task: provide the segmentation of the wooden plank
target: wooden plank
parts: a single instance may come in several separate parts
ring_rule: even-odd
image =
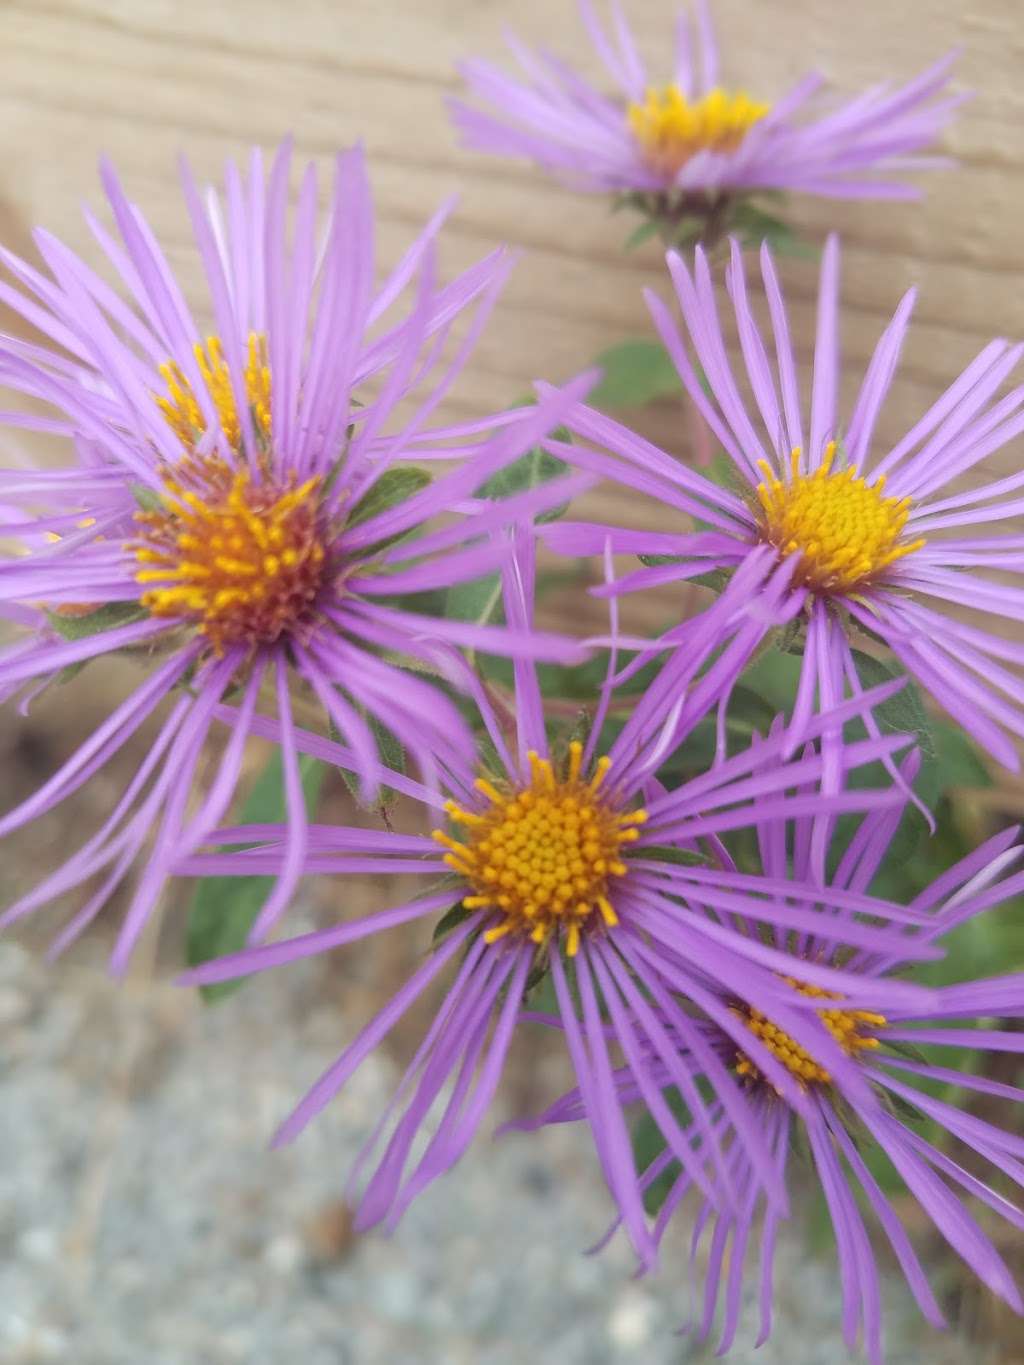
[[[641,288],[667,285],[656,245],[624,257],[625,218],[609,216],[600,198],[571,194],[527,167],[458,148],[443,101],[460,87],[454,64],[471,52],[505,61],[500,29],[507,18],[526,41],[555,48],[596,79],[601,73],[570,1],[522,0],[511,11],[475,0],[408,0],[384,6],[367,0],[182,4],[167,0],[8,0],[1,5],[0,106],[10,175],[0,214],[5,240],[24,250],[30,224],[41,223],[87,254],[91,251],[79,204],[100,201],[94,166],[101,151],[109,155],[168,250],[194,305],[203,313],[201,279],[176,181],[174,160],[182,150],[202,178],[216,178],[225,158],[293,131],[299,151],[328,169],[331,152],[360,136],[367,144],[378,205],[380,262],[392,261],[440,200],[458,190],[462,198],[442,242],[442,266],[449,276],[504,239],[525,249],[499,308],[443,415],[484,413],[515,400],[535,378],[565,379],[615,340],[649,331]],[[853,390],[876,338],[905,288],[916,282],[922,293],[899,380],[879,423],[879,440],[895,440],[991,336],[1019,330],[1024,145],[1018,135],[1024,104],[1018,76],[1024,52],[1017,0],[990,0],[966,10],[960,0],[911,0],[850,6],[717,0],[715,8],[726,78],[771,99],[811,68],[821,69],[838,89],[850,92],[882,80],[906,80],[952,46],[963,48],[955,84],[980,91],[947,135],[960,169],[923,177],[924,202],[897,205],[795,200],[790,214],[812,238],[838,226],[844,239],[843,334],[846,391]],[[812,347],[815,268],[804,261],[781,263],[798,348],[805,363]],[[672,6],[635,2],[628,6],[642,52],[656,70],[668,51]],[[636,524],[666,524],[645,502],[602,488],[586,498],[586,512]],[[637,417],[642,431],[682,455],[686,449],[686,420],[680,403],[666,402]],[[977,470],[976,478],[1020,463],[1016,445]]]

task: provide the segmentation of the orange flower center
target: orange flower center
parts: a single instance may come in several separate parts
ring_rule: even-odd
[[[219,337],[209,336],[205,344],[196,343],[194,347],[195,358],[209,396],[217,413],[221,428],[232,449],[239,450],[241,443],[241,428],[229,371]],[[159,396],[156,400],[168,424],[189,452],[206,430],[207,423],[195,393],[181,367],[169,360],[159,368],[168,388],[167,396]],[[253,332],[248,339],[248,353],[244,376],[246,396],[257,434],[268,441],[271,429],[271,379],[266,354],[266,339]]]
[[[148,586],[140,602],[152,615],[190,618],[220,654],[227,646],[269,644],[307,622],[324,577],[326,551],[320,535],[317,496],[319,477],[283,487],[254,482],[247,466],[234,470],[219,458],[190,455],[162,473],[164,488],[158,509],[135,514],[142,533],[132,548],[140,567],[136,580]]]
[[[648,88],[644,103],[631,103],[627,110],[627,123],[652,170],[667,176],[674,175],[689,160],[700,151],[731,152],[739,146],[751,128],[769,112],[770,105],[753,101],[745,92],[729,93],[717,87],[698,100],[690,102],[675,83],[662,88]]]
[[[557,777],[550,761],[530,752],[531,782],[518,790],[502,792],[483,777],[474,784],[491,805],[484,813],[468,812],[452,801],[445,806],[452,819],[469,830],[463,843],[435,829],[433,838],[449,850],[444,861],[469,882],[473,893],[462,900],[467,909],[491,907],[501,912],[503,920],[484,935],[490,943],[510,933],[523,934],[541,946],[564,929],[568,956],[574,956],[579,948],[581,929],[597,911],[605,926],[619,922],[610,898],[612,881],[628,871],[619,854],[623,845],[639,838],[638,828],[648,817],[643,809],[621,814],[605,799],[602,787],[611,764],[609,758],[600,759],[590,780],[581,777],[582,744],[571,743],[564,777]]]
[[[746,1006],[736,1011],[744,1019],[748,1028],[791,1073],[803,1083],[825,1085],[831,1083],[831,1074],[816,1061],[812,1055],[759,1010]],[[842,1050],[852,1056],[862,1050],[879,1048],[879,1040],[862,1030],[883,1028],[887,1023],[886,1016],[877,1013],[828,1007],[817,1011],[818,1016]],[[786,976],[785,982],[801,995],[826,1000],[838,1000],[842,997]],[[753,1062],[741,1052],[735,1068],[739,1075],[757,1078],[761,1076]]]
[[[924,546],[924,538],[905,543],[901,539],[911,508],[910,498],[884,497],[885,477],[881,476],[871,485],[852,468],[833,473],[832,466],[836,448],[834,441],[827,446],[822,464],[810,475],[799,474],[800,448],[792,450],[790,480],[779,480],[765,461],[759,462],[766,478],[757,488],[763,538],[785,557],[798,552],[802,555],[793,582],[823,593],[848,593],[870,581],[901,558]]]

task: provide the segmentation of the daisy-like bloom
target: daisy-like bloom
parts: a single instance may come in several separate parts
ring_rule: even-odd
[[[672,1181],[653,1230],[657,1241],[689,1193],[697,1198],[692,1250],[707,1236],[708,1258],[703,1308],[695,1330],[704,1339],[722,1308],[719,1355],[729,1351],[740,1319],[743,1282],[749,1261],[759,1262],[760,1332],[758,1346],[768,1338],[772,1325],[773,1265],[780,1216],[767,1200],[750,1148],[769,1148],[779,1189],[786,1185],[787,1172],[806,1186],[808,1177],[793,1149],[807,1153],[831,1216],[840,1268],[843,1336],[852,1351],[859,1336],[871,1365],[883,1362],[880,1269],[868,1234],[872,1223],[883,1233],[923,1314],[936,1328],[945,1326],[940,1308],[890,1195],[881,1187],[871,1153],[884,1157],[938,1231],[988,1288],[1020,1313],[1024,1306],[1008,1267],[964,1200],[977,1201],[1017,1228],[1024,1228],[1024,1210],[1006,1198],[1002,1184],[1024,1185],[1024,1139],[972,1114],[955,1097],[963,1092],[1021,1103],[1024,1090],[957,1064],[957,1051],[1024,1053],[1024,1033],[999,1027],[999,1022],[1024,1017],[1024,974],[940,987],[926,1008],[885,999],[886,983],[906,988],[898,974],[910,964],[903,951],[838,953],[833,946],[845,896],[866,894],[902,814],[898,807],[867,814],[840,858],[820,912],[821,929],[789,941],[792,956],[779,981],[788,1006],[786,1017],[710,985],[702,1019],[690,1021],[690,1029],[743,1086],[752,1111],[750,1127],[738,1126],[716,1099],[707,1114],[717,1143],[724,1149],[725,1180],[735,1199],[727,1208],[716,1190],[710,1200],[667,1148],[649,1165],[642,1182]],[[989,840],[934,881],[908,907],[928,919],[906,930],[905,949],[940,943],[949,931],[1024,890],[1024,873],[1010,870],[1021,856],[1018,827]],[[808,875],[811,827],[803,816],[790,824],[769,817],[757,827],[761,867],[773,879]],[[626,1067],[616,1082],[621,1102],[641,1100],[651,1083],[663,1090],[676,1084],[662,1060],[648,1054],[643,1078]],[[568,1094],[529,1127],[581,1118],[585,1104],[579,1092]],[[840,961],[851,989],[823,990],[813,972]],[[697,1065],[697,1054],[679,1032],[683,1064]],[[759,939],[764,929],[749,920],[745,931]],[[703,1143],[704,1124],[691,1135]]]
[[[905,173],[948,163],[921,153],[940,135],[961,98],[947,93],[948,56],[901,88],[876,87],[841,105],[814,101],[823,78],[811,73],[778,101],[719,83],[718,57],[708,3],[698,0],[695,27],[683,11],[676,18],[674,64],[654,74],[647,72],[617,1],[612,0],[612,36],[607,35],[589,0],[579,0],[581,19],[616,92],[609,98],[555,55],[531,51],[512,36],[507,39],[523,73],[518,79],[479,59],[464,62],[459,69],[480,108],[458,99],[452,102],[453,117],[467,145],[490,153],[530,159],[575,189],[629,194],[638,206],[670,223],[691,216],[725,222],[727,201],[739,194],[784,190],[837,197],[910,198],[920,193],[901,178]]]
[[[690,396],[731,461],[735,487],[724,487],[684,466],[610,418],[581,407],[570,423],[577,434],[620,457],[574,447],[577,465],[635,487],[705,524],[701,531],[659,534],[566,524],[553,529],[549,540],[567,555],[602,554],[609,538],[615,551],[666,558],[599,591],[631,591],[718,571],[727,576],[766,550],[791,573],[789,592],[778,600],[807,630],[800,686],[794,702],[793,742],[816,703],[827,708],[847,690],[861,690],[851,645],[862,631],[887,645],[906,670],[996,759],[1015,770],[1019,760],[1010,735],[1024,736],[1020,669],[1024,645],[961,619],[968,609],[1016,624],[1024,607],[1022,588],[986,575],[985,571],[1019,575],[1024,567],[1024,543],[1013,522],[1024,509],[1024,474],[1014,473],[965,488],[957,483],[1024,429],[1024,385],[999,394],[1024,348],[993,340],[893,447],[881,447],[874,433],[910,320],[916,291],[908,291],[879,340],[851,410],[840,408],[838,322],[839,248],[831,237],[823,254],[810,402],[801,396],[786,312],[770,251],[764,246],[760,259],[770,330],[767,342],[754,314],[741,254],[735,242],[726,278],[739,338],[742,368],[737,374],[728,356],[707,259],[698,248],[693,273],[675,252],[667,258],[692,350],[686,346],[665,304],[650,292],[647,297],[657,328]],[[783,620],[766,603],[760,613],[764,633]],[[753,405],[740,397],[749,384]],[[1001,521],[1003,534],[985,534]]]
[[[1024,1209],[1005,1196],[1008,1186],[1024,1186],[1024,1138],[970,1112],[961,1095],[990,1096],[1020,1106],[1024,1090],[961,1064],[964,1052],[1024,1052],[1024,1035],[1000,1025],[1024,1017],[1024,974],[943,986],[928,1009],[885,1001],[882,987],[909,964],[901,952],[843,955],[844,971],[878,986],[877,1004],[864,1011],[842,992],[826,992],[808,983],[807,965],[835,961],[834,952],[816,933],[801,941],[799,957],[785,977],[786,987],[813,1007],[802,1012],[799,1033],[764,1012],[725,997],[705,1038],[748,1089],[761,1139],[772,1149],[780,1185],[785,1181],[797,1128],[814,1167],[836,1236],[842,1295],[842,1331],[852,1350],[860,1331],[870,1365],[883,1362],[881,1273],[867,1233],[870,1223],[882,1231],[924,1316],[939,1329],[946,1323],[900,1217],[867,1160],[872,1148],[884,1157],[943,1238],[988,1288],[1019,1314],[1024,1304],[1002,1256],[967,1207],[976,1200],[1015,1228],[1024,1228]],[[715,1115],[737,1204],[726,1212],[701,1197],[693,1245],[706,1233],[711,1249],[699,1335],[710,1334],[718,1304],[724,1305],[720,1351],[728,1350],[739,1322],[744,1270],[760,1213],[760,1343],[770,1335],[777,1216],[758,1191],[746,1133],[717,1108]],[[930,923],[908,930],[908,945],[939,942],[951,929],[1024,891],[1024,873],[1005,873],[1020,858],[1019,829],[1010,829],[983,844],[916,896],[910,908],[931,914]],[[868,884],[890,841],[897,814],[869,815],[840,863],[832,885],[844,891]],[[794,1077],[805,1103],[800,1113],[766,1074],[769,1056]],[[659,1214],[655,1235],[660,1236],[693,1183],[681,1172]],[[769,821],[761,833],[765,860],[785,859],[784,829]],[[672,1166],[672,1156],[662,1153],[645,1175],[648,1183]]]
[[[726,983],[753,1008],[775,1009],[789,957],[781,947],[734,928],[739,912],[780,935],[837,931],[836,945],[876,952],[898,951],[916,914],[851,893],[838,893],[848,916],[825,920],[814,885],[713,870],[698,850],[717,847],[719,833],[790,811],[828,813],[891,804],[892,790],[819,795],[822,758],[810,749],[788,764],[781,759],[785,736],[776,733],[669,793],[652,777],[664,757],[666,700],[688,695],[683,728],[691,728],[715,701],[738,648],[728,644],[699,677],[698,672],[721,641],[721,624],[747,608],[749,575],[739,574],[679,655],[664,669],[607,748],[599,740],[613,696],[606,681],[588,736],[549,741],[536,670],[527,660],[516,662],[514,696],[506,703],[475,686],[483,732],[476,762],[449,767],[440,796],[396,774],[395,787],[426,808],[433,835],[324,826],[311,829],[306,871],[319,874],[411,873],[428,879],[426,892],[398,906],[286,941],[257,947],[190,970],[184,984],[211,983],[265,969],[417,921],[435,924],[435,949],[411,978],[321,1077],[279,1130],[276,1142],[291,1140],[324,1107],[426,988],[454,970],[454,978],[394,1097],[358,1160],[350,1188],[363,1186],[357,1224],[394,1223],[417,1193],[456,1162],[478,1128],[494,1094],[530,985],[550,972],[600,1164],[639,1255],[648,1264],[654,1253],[621,1106],[614,1095],[612,1054],[598,1023],[603,1002],[616,1044],[635,1062],[648,1050],[667,1065],[707,1141],[706,1105],[662,1016],[679,995],[704,998],[711,982]],[[186,875],[274,874],[286,855],[274,826],[244,826],[217,832],[210,842],[248,849],[191,856],[177,869]],[[534,569],[523,543],[503,576],[507,620],[520,629],[530,629]],[[745,1083],[701,1045],[683,1017],[677,1025],[699,1050],[726,1113],[746,1123]],[[644,1092],[673,1152],[710,1196],[711,1184],[655,1086]],[[844,758],[851,768],[898,748],[901,736],[851,745]],[[840,966],[809,967],[810,980],[823,990],[848,991],[852,980]],[[349,755],[327,742],[303,734],[306,751],[345,766]],[[773,1180],[773,1153],[765,1144],[757,1161],[766,1186]],[[414,1142],[433,1112],[432,1137],[418,1153]],[[574,1022],[577,995],[588,1025],[589,1042]],[[909,985],[908,1006],[921,989]],[[863,905],[873,919],[857,919]]]
[[[288,245],[289,147],[284,146],[267,173],[257,151],[246,174],[229,165],[223,200],[211,191],[205,206],[186,171],[184,188],[216,330],[204,338],[152,233],[108,167],[103,179],[120,239],[88,217],[119,291],[45,231],[35,237],[50,276],[3,251],[2,259],[20,286],[0,282],[0,298],[53,343],[49,346],[0,337],[0,384],[49,405],[50,415],[4,413],[5,421],[58,434],[72,442],[78,460],[69,468],[0,471],[4,542],[14,550],[0,565],[0,599],[29,632],[0,658],[0,694],[32,682],[38,688],[93,658],[128,650],[145,668],[145,679],[36,794],[0,819],[0,833],[9,834],[81,788],[164,703],[170,703],[141,765],[97,834],[3,917],[8,922],[90,882],[93,888],[57,945],[81,931],[125,878],[149,838],[153,849],[126,911],[113,965],[122,968],[173,861],[225,818],[258,708],[272,705],[280,725],[289,831],[287,859],[254,931],[261,936],[285,906],[303,867],[307,836],[289,689],[296,680],[344,738],[367,797],[379,783],[378,747],[371,720],[393,733],[426,775],[472,750],[472,738],[455,705],[425,674],[437,668],[439,642],[528,657],[579,658],[578,645],[540,634],[443,620],[406,608],[405,597],[491,573],[508,553],[500,527],[561,504],[581,485],[565,478],[500,501],[474,497],[481,484],[530,449],[590,380],[496,428],[470,424],[444,434],[456,467],[433,480],[408,464],[477,339],[509,267],[498,251],[443,288],[435,283],[434,239],[447,210],[438,213],[380,287],[374,286],[374,220],[361,149],[338,158],[326,230],[318,235],[316,168],[305,171]],[[193,792],[211,724],[231,697],[236,703],[225,752],[200,798]],[[445,523],[420,533],[440,513]]]

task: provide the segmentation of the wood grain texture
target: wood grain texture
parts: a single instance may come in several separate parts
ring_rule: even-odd
[[[203,308],[200,274],[177,184],[175,158],[184,151],[200,178],[218,178],[224,159],[293,131],[299,151],[327,165],[333,151],[362,137],[368,149],[379,215],[380,265],[391,262],[442,198],[458,191],[461,201],[442,239],[442,267],[449,276],[504,240],[525,250],[486,334],[446,409],[447,416],[479,413],[512,402],[536,378],[565,379],[615,340],[649,331],[640,289],[651,282],[664,289],[664,269],[655,244],[624,256],[625,217],[611,217],[600,198],[571,194],[526,166],[459,150],[443,102],[459,86],[454,64],[469,52],[505,60],[501,29],[509,21],[528,42],[548,45],[600,80],[600,72],[570,0],[407,0],[383,5],[366,0],[232,0],[216,5],[170,0],[0,0],[0,96],[6,173],[0,193],[0,225],[8,242],[24,250],[30,224],[42,223],[81,251],[90,250],[80,202],[99,203],[96,160],[107,153],[156,230],[200,315]],[[774,98],[811,67],[822,71],[837,89],[851,92],[882,80],[905,80],[951,47],[962,48],[955,85],[978,92],[949,132],[946,149],[960,159],[959,169],[925,176],[923,202],[896,205],[794,199],[790,216],[814,239],[835,225],[844,238],[843,325],[844,382],[852,388],[902,291],[915,282],[922,292],[899,378],[879,424],[879,440],[895,439],[991,336],[1024,333],[1022,208],[1024,204],[1024,98],[1018,76],[1024,54],[1019,0],[915,0],[836,7],[805,0],[718,0],[715,7],[726,76],[760,96]],[[816,266],[787,260],[782,267],[798,349],[806,364],[812,338]],[[668,45],[673,4],[634,0],[628,7],[642,49],[655,67]],[[687,426],[681,403],[668,401],[637,416],[641,429],[672,450],[685,451]],[[653,520],[649,506],[605,488],[588,496],[587,511],[642,525]],[[973,475],[978,478],[1020,462],[1019,441]]]

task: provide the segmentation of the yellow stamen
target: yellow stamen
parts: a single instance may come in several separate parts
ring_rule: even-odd
[[[759,462],[766,479],[756,489],[760,504],[762,537],[785,557],[799,551],[802,556],[793,581],[821,593],[847,593],[870,582],[895,562],[925,545],[924,539],[901,543],[900,539],[909,516],[911,499],[884,496],[884,478],[870,484],[850,467],[834,473],[832,468],[836,447],[833,441],[826,449],[821,465],[810,475],[799,473],[800,448],[792,450],[790,479],[780,480],[765,461]]]
[[[627,124],[642,149],[647,165],[660,174],[672,176],[697,153],[706,150],[720,153],[733,151],[739,146],[751,128],[769,113],[770,105],[754,101],[744,92],[730,93],[716,87],[692,104],[675,83],[662,88],[647,88],[645,103],[631,103],[627,110]]]
[[[219,337],[210,336],[205,343],[195,343],[194,350],[196,362],[222,430],[232,449],[239,449],[241,442],[241,428],[229,371]],[[159,368],[167,385],[168,396],[156,400],[168,423],[187,450],[191,449],[207,429],[207,421],[191,384],[178,364],[170,360]],[[269,439],[271,429],[270,374],[267,362],[265,337],[252,332],[249,337],[244,379],[246,397],[257,433],[264,440]]]
[[[816,1061],[811,1054],[758,1010],[746,1005],[736,1012],[744,1019],[748,1028],[777,1059],[804,1084],[828,1085],[832,1075]],[[859,1051],[877,1049],[880,1040],[862,1030],[885,1028],[888,1021],[883,1014],[866,1011],[826,1008],[815,1011],[833,1038],[846,1054],[854,1057]],[[826,1000],[842,1000],[841,996],[785,976],[785,982],[801,996]],[[760,1073],[754,1063],[741,1052],[736,1065],[737,1074],[756,1079],[760,1078]]]
[[[191,618],[219,654],[226,646],[268,644],[307,621],[324,578],[326,554],[319,526],[317,497],[318,477],[284,487],[254,482],[247,467],[235,469],[219,458],[190,454],[162,474],[161,509],[136,513],[141,538],[130,546],[140,567],[136,580],[149,586],[140,601],[153,615]]]
[[[467,811],[451,801],[444,807],[453,820],[467,828],[466,843],[460,843],[442,830],[433,831],[434,840],[451,851],[444,860],[465,877],[473,893],[463,900],[468,909],[492,907],[505,917],[485,934],[488,943],[512,933],[543,946],[554,936],[564,935],[565,951],[570,958],[578,952],[582,934],[590,925],[612,927],[619,921],[610,896],[610,880],[625,875],[628,867],[617,856],[622,845],[635,839],[647,813],[641,810],[621,814],[601,789],[611,765],[607,757],[599,760],[589,781],[582,776],[582,744],[571,742],[562,776],[550,759],[529,753],[530,784],[503,792],[483,777],[474,784],[490,803],[484,812]]]

